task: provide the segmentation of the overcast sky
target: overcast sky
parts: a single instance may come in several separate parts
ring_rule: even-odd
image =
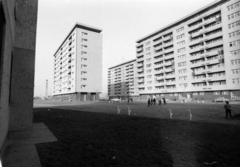
[[[35,96],[44,96],[45,94],[46,78],[49,82],[48,89],[48,94],[52,96],[53,78],[53,55],[73,27],[77,22],[102,29],[103,41],[102,45],[103,47],[103,72],[102,76],[103,80],[103,85],[102,92],[107,94],[107,69],[110,67],[126,61],[134,59],[136,56],[135,45],[137,40],[183,17],[208,4],[215,0],[39,0],[38,9],[37,37],[36,50],[35,77]]]

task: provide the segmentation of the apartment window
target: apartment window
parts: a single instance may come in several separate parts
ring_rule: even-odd
[[[87,67],[87,65],[83,64],[82,63],[81,68]]]
[[[184,27],[180,27],[182,28],[179,28],[175,31],[178,32],[184,31]]]
[[[180,75],[179,80],[187,80],[187,76],[181,76]]]
[[[82,51],[81,50],[81,55],[86,55],[87,53],[88,52]]]
[[[233,10],[234,9],[238,7],[240,7],[240,1],[237,2],[229,6],[227,6],[227,11]]]
[[[235,65],[240,64],[240,59],[233,59],[235,60],[231,60],[231,65]]]
[[[149,45],[151,42],[152,41],[148,41],[148,43],[147,41],[145,45]]]
[[[234,78],[233,80],[232,78],[232,83],[235,84],[239,84],[240,82],[240,78]]]
[[[235,40],[237,41],[233,41],[229,43],[230,48],[231,47],[235,46],[240,45],[240,40]]]
[[[184,32],[183,34],[177,36],[177,39],[180,39],[185,37],[185,36]]]
[[[234,69],[230,70],[232,71],[232,74],[240,74],[240,68],[238,69]]]
[[[240,55],[240,49],[237,50],[231,51],[230,50],[230,54],[231,56],[235,56]]]
[[[152,81],[147,81],[147,84],[152,84]]]
[[[178,63],[178,65],[179,67],[186,66],[186,61]]]
[[[87,58],[81,58],[81,61],[87,61]]]
[[[181,48],[177,50],[178,53],[185,52],[186,48],[185,50],[185,46],[184,48]]]
[[[146,54],[146,56],[150,56],[151,54],[151,52],[150,52]]]
[[[151,73],[152,69],[148,69],[150,70],[147,70],[147,73]]]
[[[81,48],[87,48],[87,45],[81,45]]]
[[[198,92],[193,92],[193,95],[198,95]]]
[[[85,88],[87,86],[85,85],[81,85],[81,88]]]
[[[228,29],[234,28],[235,27],[240,26],[240,21],[236,21],[236,22],[229,24],[228,25]]]
[[[187,83],[182,83],[178,85],[180,86],[178,87],[182,88],[186,88],[187,87]]]
[[[199,92],[199,95],[204,95],[204,92]]]
[[[145,60],[148,62],[151,61],[151,58],[149,58]]]
[[[187,69],[182,69],[178,70],[180,74],[185,73],[187,73]]]
[[[240,30],[237,30],[237,31],[230,33],[229,34],[229,38],[235,37],[236,36],[240,36]]]
[[[238,11],[234,13],[227,16],[228,18],[228,20],[234,19],[235,18],[239,16],[240,16],[240,11]]]
[[[147,64],[146,67],[151,67],[151,64]]]
[[[82,36],[88,35],[88,33],[84,32],[82,32]]]
[[[89,41],[87,39],[83,38],[82,37],[81,41],[84,42]]]
[[[153,76],[150,75],[148,75],[147,78],[149,79]]]
[[[185,44],[185,40],[179,42],[177,42],[177,45],[184,45]]]
[[[87,72],[85,71],[81,71],[81,74],[87,74]]]
[[[147,51],[149,51],[151,47],[147,47],[146,50]]]
[[[151,90],[152,90],[152,87],[149,87],[146,89]]]
[[[185,53],[184,55],[182,55],[178,56],[178,59],[185,59],[186,57]]]

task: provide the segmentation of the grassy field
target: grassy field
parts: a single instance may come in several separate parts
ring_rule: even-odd
[[[174,103],[168,104],[162,107],[158,106],[147,107],[146,103],[85,103],[81,104],[71,103],[63,103],[47,101],[39,101],[35,104],[43,104],[34,109],[34,122],[44,122],[59,140],[57,142],[42,144],[38,144],[37,148],[40,158],[43,167],[52,166],[84,166],[88,167],[95,166],[99,167],[104,166],[117,166],[121,167],[140,166],[144,167],[171,166],[240,166],[240,160],[238,156],[240,152],[240,120],[225,119],[225,112],[223,108],[223,104],[181,104]],[[240,105],[232,105],[233,112],[240,111]],[[193,116],[190,122],[188,109],[190,109]],[[127,112],[128,106],[132,111],[130,117]],[[173,114],[173,119],[170,119],[169,108]],[[121,110],[120,114],[117,114],[117,105]]]

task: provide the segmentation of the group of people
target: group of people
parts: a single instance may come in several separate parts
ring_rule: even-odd
[[[156,98],[148,98],[148,106],[150,107],[152,105],[156,106],[156,100],[157,102]],[[158,99],[158,105],[160,105],[165,104],[163,105],[167,104],[166,101],[165,97],[161,98],[163,99]]]

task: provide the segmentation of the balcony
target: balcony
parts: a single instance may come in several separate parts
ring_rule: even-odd
[[[188,26],[189,25],[195,22],[202,20],[202,16],[203,17],[201,14],[200,16],[198,16],[192,19],[187,21]]]
[[[137,48],[136,51],[138,53],[143,52],[143,47],[139,47],[141,48]]]
[[[215,42],[213,42],[210,44],[206,44],[206,47],[209,48],[215,47],[221,45],[223,45],[223,40]]]
[[[204,25],[207,25],[211,23],[216,22],[216,18],[214,17],[207,20],[204,20]]]
[[[138,88],[144,88],[145,87],[143,83],[142,85],[138,85]]]
[[[154,63],[157,63],[160,62],[158,63],[163,62],[163,59],[159,58],[155,58],[154,61]]]
[[[198,24],[188,28],[188,32],[190,32],[201,27],[202,27],[203,22],[202,24],[202,22]]]
[[[166,69],[165,67],[164,71],[165,73],[172,72],[175,70],[172,68],[168,68]]]
[[[156,34],[158,35],[155,35],[153,39],[154,43],[153,43],[155,46],[155,42],[159,42],[163,39],[159,39],[163,37],[162,36],[161,34]]]
[[[166,86],[175,85],[176,85],[176,82],[174,81],[166,81],[165,84]]]
[[[203,42],[203,38],[199,38],[201,39],[191,40],[189,43],[190,46],[198,44]]]
[[[195,60],[204,58],[204,54],[198,54],[200,55],[192,56],[188,59],[191,61],[191,60]]]
[[[143,72],[145,70],[142,68],[140,69],[138,69],[137,72]]]
[[[170,55],[165,55],[164,60],[174,59],[172,58],[174,58],[174,54]]]
[[[141,43],[137,43],[136,45],[136,49],[137,48],[143,47],[143,44]]]
[[[206,61],[206,65],[218,64],[219,63],[219,59],[217,58],[215,59]]]
[[[193,53],[199,51],[204,50],[204,46],[200,46],[189,50],[189,53]]]
[[[218,51],[216,49],[215,51],[207,52],[205,55],[205,57],[209,57],[213,56],[218,55]]]
[[[138,62],[137,67],[141,67],[145,64],[142,63],[139,63]]]
[[[144,79],[138,79],[138,83],[140,83],[144,82]]]
[[[199,75],[207,73],[206,72],[206,70],[204,69],[200,69],[202,70],[198,70],[196,71],[195,69],[194,74],[195,75]]]
[[[206,36],[204,40],[206,41],[219,37],[223,36],[223,33],[221,32],[217,32],[217,33]]]
[[[160,77],[156,77],[156,80],[160,81],[158,80],[163,80],[164,79],[163,76],[158,76]]]
[[[207,28],[204,28],[204,33],[210,32],[216,29],[218,29],[222,27],[222,23],[218,23],[220,24],[217,24]]]
[[[154,74],[161,74],[165,72],[162,70],[155,70]]]
[[[226,76],[224,75],[221,76],[211,77],[209,77],[207,79],[208,82],[214,81],[217,81],[226,80]]]
[[[163,63],[159,64],[154,64],[154,68],[157,69],[155,68],[159,68],[163,67]]]
[[[173,36],[171,34],[170,36],[164,37],[163,40],[164,41],[172,40],[173,38]]]
[[[154,48],[154,51],[158,51],[163,48],[162,47],[162,46],[158,46]]]
[[[163,47],[168,47],[173,45],[173,41],[167,43],[163,43]]]
[[[145,60],[144,59],[142,56],[141,58],[137,58],[137,62],[141,62]]]
[[[171,66],[172,64],[172,62],[166,62],[165,61],[164,66]]]
[[[206,79],[208,78],[204,77],[202,78],[194,78],[190,81],[193,83],[197,83],[206,82]]]
[[[168,74],[170,75],[165,75],[165,79],[168,79],[175,78],[175,74]]]
[[[212,14],[217,12],[221,10],[221,9],[222,8],[218,7],[205,13],[203,15],[204,18],[211,15]]]
[[[199,62],[190,64],[190,68],[198,67],[205,66],[205,62],[206,63],[204,60],[203,62]]]
[[[163,53],[163,54],[167,54],[173,52],[174,52],[174,47],[173,47],[169,49],[165,49]]]
[[[212,68],[208,68],[206,71],[206,73],[212,73],[216,72],[225,71],[225,67],[224,66],[222,67]]]
[[[201,30],[195,33],[191,34],[191,37],[194,38],[203,34],[204,32],[202,28]]]

